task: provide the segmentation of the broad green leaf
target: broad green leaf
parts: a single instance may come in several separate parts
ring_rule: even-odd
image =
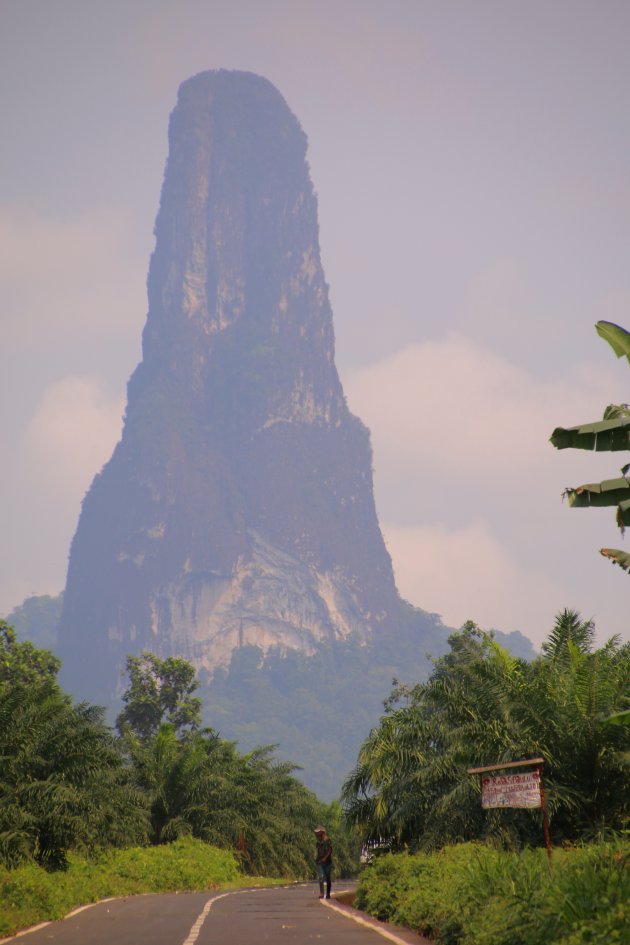
[[[624,405],[612,405],[607,408],[605,415],[606,419],[595,422],[582,424],[568,428],[556,427],[551,435],[550,441],[556,449],[574,448],[601,451],[617,451],[630,449],[630,414]],[[617,411],[617,416],[611,416],[612,411]]]
[[[630,725],[630,709],[628,709],[614,714],[603,720],[606,725]]]
[[[608,558],[627,572],[630,573],[630,553],[618,549],[602,548],[599,553]]]
[[[623,477],[598,483],[585,484],[574,488],[567,488],[564,494],[568,500],[570,506],[579,508],[583,507],[619,505],[630,500],[630,481]]]
[[[567,499],[570,506],[578,508],[610,506],[617,506],[616,522],[623,534],[625,527],[630,526],[630,480],[623,478],[598,483],[587,484],[574,488],[567,488],[563,494]]]
[[[595,326],[598,334],[610,344],[617,357],[626,357],[630,363],[630,332],[619,326],[613,323],[605,321],[598,321]]]

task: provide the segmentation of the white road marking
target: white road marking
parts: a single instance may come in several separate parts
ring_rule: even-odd
[[[192,945],[196,942],[204,922],[208,915],[213,904],[217,901],[228,896],[248,892],[261,891],[263,887],[256,889],[251,889],[233,890],[211,897],[206,903],[202,911],[199,915],[192,927],[186,939],[184,940],[183,945]]]
[[[229,893],[225,893],[211,898],[206,902],[202,911],[197,918],[190,931],[187,937],[184,941],[183,945],[194,945],[199,935],[202,926],[214,902],[230,894]]]
[[[64,918],[69,918],[74,916],[98,904],[115,901],[122,897],[111,897],[104,899],[97,902],[87,904],[76,908],[66,915]]]
[[[193,945],[197,938],[202,925],[213,903],[225,896],[242,892],[251,892],[257,890],[251,889],[234,890],[212,897],[206,904],[200,915],[191,929],[188,936],[182,945]],[[86,910],[103,903],[131,898],[130,895],[116,897],[111,897],[81,906],[76,908],[62,918],[65,920],[72,917]],[[21,930],[9,937],[0,939],[0,945],[4,945],[13,941],[17,938],[39,930],[53,923],[50,921],[46,921],[39,924]],[[155,895],[151,893],[146,893],[132,896],[136,898],[143,895]]]

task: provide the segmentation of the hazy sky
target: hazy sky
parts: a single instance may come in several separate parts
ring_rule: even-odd
[[[630,3],[618,0],[191,0],[0,0],[0,169],[1,517],[0,613],[6,613],[31,593],[58,593],[64,585],[67,555],[83,495],[120,435],[126,381],[140,358],[140,337],[146,314],[146,276],[167,149],[167,125],[180,82],[205,68],[239,68],[266,75],[280,90],[310,138],[309,159],[319,202],[322,255],[334,311],[338,365],[350,406],[372,430],[377,509],[403,596],[456,627],[470,617],[486,628],[517,629],[540,642],[559,610],[568,606],[596,619],[600,640],[618,632],[627,640],[630,578],[597,554],[601,546],[624,547],[611,510],[569,510],[560,498],[564,486],[616,476],[625,454],[557,453],[547,441],[553,427],[598,419],[607,403],[629,400],[630,367],[597,338],[592,325],[602,318],[630,326]]]

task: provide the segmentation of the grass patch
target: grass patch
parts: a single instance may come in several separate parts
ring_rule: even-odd
[[[626,942],[630,925],[630,842],[618,841],[555,851],[551,864],[543,850],[526,850],[520,853],[507,853],[479,844],[460,844],[430,855],[388,855],[378,859],[361,874],[356,900],[357,907],[381,919],[413,929],[445,945],[559,945],[607,945]]]
[[[70,854],[68,870],[51,873],[32,863],[12,870],[0,869],[0,936],[8,936],[19,930],[46,920],[62,918],[75,907],[108,898],[151,892],[192,891],[271,884],[280,882],[241,876],[234,855],[200,841],[188,838],[157,847],[110,850],[89,860]]]

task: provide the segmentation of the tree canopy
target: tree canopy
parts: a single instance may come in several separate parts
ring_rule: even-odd
[[[593,647],[593,622],[582,620],[578,614],[567,609],[558,615],[540,656],[531,663],[513,657],[471,622],[449,639],[450,653],[436,661],[429,680],[412,688],[396,686],[380,723],[361,746],[357,766],[345,783],[343,793],[347,816],[366,839],[386,838],[427,849],[453,842],[491,837],[510,845],[541,842],[540,813],[520,810],[482,811],[477,780],[466,773],[468,768],[543,756],[543,772],[553,838],[556,842],[591,837],[604,830],[626,828],[630,822],[630,795],[628,757],[630,727],[606,724],[607,717],[630,708],[630,644],[621,645],[615,637],[598,650]]]
[[[61,661],[47,649],[38,649],[30,641],[18,642],[15,630],[5,620],[0,620],[0,688],[3,684],[20,685],[31,685],[46,681],[55,681],[61,665]]]
[[[64,866],[68,849],[92,849],[96,846],[122,845],[146,837],[147,821],[144,800],[131,783],[113,734],[105,722],[103,709],[83,704],[75,705],[55,681],[61,662],[47,650],[38,650],[30,642],[18,643],[13,628],[0,622],[0,808],[0,861],[12,866],[26,859],[32,859],[50,868]]]
[[[64,868],[70,850],[92,851],[113,846],[161,844],[189,835],[234,852],[244,870],[250,874],[307,877],[312,871],[314,824],[326,822],[335,835],[339,870],[353,869],[356,846],[342,825],[340,805],[325,805],[295,777],[296,768],[289,762],[276,760],[274,746],[264,746],[243,754],[211,728],[200,728],[200,700],[192,694],[198,688],[193,667],[183,659],[161,659],[150,653],[128,658],[129,684],[118,723],[119,735],[106,724],[102,708],[74,702],[55,682],[60,662],[47,651],[17,641],[12,627],[0,624],[0,863],[10,868],[30,859],[51,869]]]
[[[123,696],[124,707],[117,719],[117,728],[121,731],[127,726],[139,736],[144,738],[155,736],[164,721],[170,723],[176,731],[184,729],[196,730],[201,722],[201,699],[192,695],[198,686],[194,667],[184,659],[176,657],[161,659],[149,652],[144,652],[139,656],[128,656],[127,663],[129,685]]]

